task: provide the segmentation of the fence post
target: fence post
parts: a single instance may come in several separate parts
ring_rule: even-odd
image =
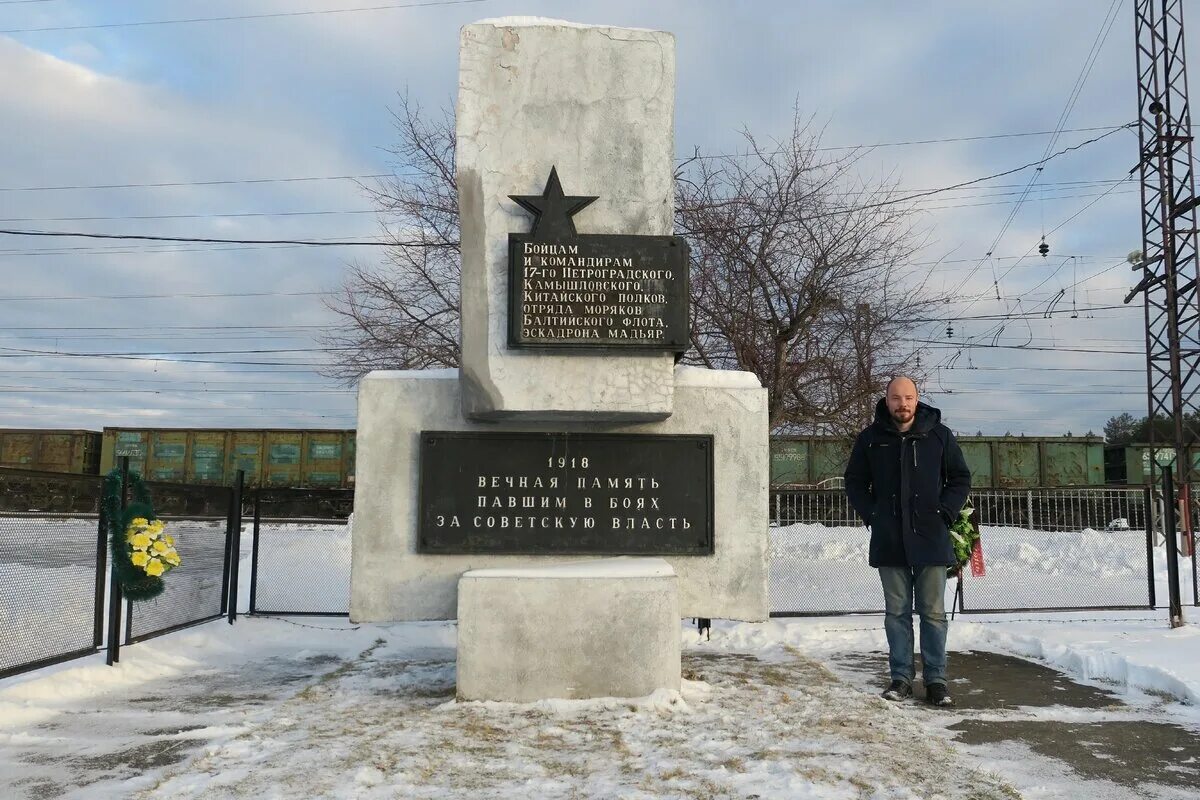
[[[1033,494],[1032,490],[1027,490],[1026,494],[1028,522],[1028,526],[1030,530],[1037,530],[1034,523]]]
[[[1162,465],[1164,497],[1164,533],[1166,548],[1167,569],[1169,600],[1169,621],[1172,628],[1180,627],[1184,624],[1180,599],[1175,508],[1175,495],[1173,483],[1172,466]]]
[[[1151,489],[1148,485],[1143,487],[1143,500],[1144,506],[1143,510],[1145,522],[1147,570],[1149,608],[1153,610],[1156,606],[1156,596],[1154,562],[1155,526],[1153,510],[1153,497]]]
[[[252,536],[252,551],[251,574],[250,595],[248,613],[252,615],[256,612],[256,603],[260,536],[261,502],[261,487],[255,489]]]
[[[233,505],[231,519],[232,520],[229,571],[229,593],[228,622],[232,625],[235,621],[237,614],[240,552],[240,538],[242,522],[242,504],[245,472],[239,469],[236,474],[233,491]]]
[[[94,647],[98,649],[104,644],[104,634],[106,587],[108,581],[107,568],[107,530],[108,524],[103,501],[103,480],[101,486],[101,499],[99,505],[96,559],[94,628]]]
[[[775,510],[775,523],[777,527],[781,525],[781,515],[780,511],[781,501],[781,495],[777,490],[774,494],[775,504],[774,502]]]
[[[120,645],[121,619],[124,605],[122,593],[114,568],[110,573],[108,634],[106,664],[111,666],[119,662],[120,654]],[[119,508],[124,512],[127,502],[128,477],[129,473],[129,458],[123,455],[120,459],[120,469],[121,479]]]

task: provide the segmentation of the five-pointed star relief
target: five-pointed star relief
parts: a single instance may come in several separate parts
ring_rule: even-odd
[[[556,168],[552,166],[543,194],[526,196],[510,195],[511,199],[527,210],[534,214],[535,218],[531,232],[532,238],[545,239],[568,238],[577,235],[572,216],[596,200],[598,196],[564,196]]]

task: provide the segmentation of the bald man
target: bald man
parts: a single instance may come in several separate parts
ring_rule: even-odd
[[[948,569],[956,563],[948,528],[964,505],[970,489],[970,473],[953,434],[940,420],[940,410],[919,401],[916,382],[906,376],[897,376],[888,383],[885,396],[877,404],[875,421],[857,436],[844,477],[848,500],[871,530],[869,563],[879,571],[885,602],[885,631],[889,647],[890,684],[882,697],[897,702],[912,696],[915,676],[913,610],[920,616],[920,642],[926,698],[934,706],[952,706],[946,678],[946,643],[948,623],[943,605]]]

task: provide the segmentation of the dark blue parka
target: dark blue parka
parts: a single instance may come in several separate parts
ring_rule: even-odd
[[[940,423],[940,410],[919,402],[912,427],[904,434],[898,430],[883,400],[877,404],[875,421],[857,437],[844,477],[849,501],[871,530],[869,562],[872,567],[897,566],[954,565],[956,562],[947,526],[956,519],[967,498],[970,488],[970,473],[959,446],[950,430]]]

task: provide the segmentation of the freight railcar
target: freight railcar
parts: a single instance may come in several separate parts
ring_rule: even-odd
[[[973,477],[972,484],[978,488],[1015,488],[1104,485],[1105,480],[1105,451],[1103,437],[1012,437],[963,436],[957,437]],[[770,479],[772,486],[814,485],[843,475],[852,444],[850,440],[831,437],[772,437]]]
[[[354,483],[355,433],[352,429],[318,430],[258,429],[104,428],[99,464],[102,473],[117,465],[121,456],[129,456],[130,468],[152,481],[222,485],[231,484],[238,469],[245,471],[246,486],[329,488],[352,488]]]
[[[1151,459],[1153,450],[1148,443],[1134,443],[1119,445],[1106,445],[1104,452],[1105,457],[1104,470],[1105,482],[1111,485],[1142,485],[1151,482]],[[1200,470],[1200,446],[1191,451],[1193,470]],[[1163,445],[1159,444],[1155,449],[1161,449]]]
[[[101,432],[81,430],[0,429],[0,467],[79,474],[96,474],[100,460]]]

